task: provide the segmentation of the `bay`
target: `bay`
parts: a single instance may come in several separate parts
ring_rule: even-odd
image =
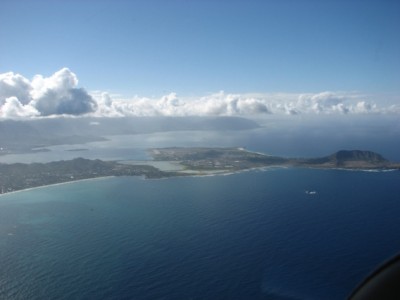
[[[370,172],[331,170],[291,169],[271,169],[264,171],[254,171],[226,176],[174,178],[158,180],[146,180],[139,178],[108,178],[47,187],[0,196],[0,298],[9,299],[343,299],[377,266],[398,252],[400,248],[399,172]]]

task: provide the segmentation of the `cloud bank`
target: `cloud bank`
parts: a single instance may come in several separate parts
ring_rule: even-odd
[[[233,94],[221,92],[196,98],[179,98],[176,93],[171,93],[158,99],[137,96],[130,99],[125,99],[102,92],[95,92],[89,93],[84,89],[78,87],[78,77],[66,67],[47,77],[36,75],[31,81],[21,75],[11,72],[0,74],[0,118],[33,118],[62,115],[79,115],[113,117],[137,116],[259,116],[273,114],[295,115],[302,114],[363,114],[400,113],[400,104],[381,107],[369,100],[368,96],[353,92],[292,93],[258,94]]]
[[[103,116],[220,116],[258,116],[274,114],[292,115],[307,114],[321,115],[326,114],[331,115],[338,114],[342,115],[347,114],[375,114],[400,113],[400,105],[395,105],[379,107],[376,103],[369,101],[366,96],[357,93],[343,92],[331,92],[292,94],[232,94],[221,92],[197,98],[179,98],[174,92],[157,99],[135,97],[129,100],[125,99],[114,98],[107,93],[97,93],[92,95],[98,102],[98,109],[95,114]]]

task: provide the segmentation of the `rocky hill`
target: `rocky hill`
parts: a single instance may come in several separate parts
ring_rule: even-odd
[[[331,167],[356,169],[365,168],[370,168],[374,169],[381,168],[389,168],[394,165],[379,154],[371,151],[353,150],[341,150],[328,156],[318,158],[303,160],[300,162],[305,165],[309,165],[319,167],[326,167],[333,168]]]
[[[369,151],[353,150],[342,150],[333,154],[329,157],[331,161],[336,163],[336,165],[342,165],[351,162],[367,162],[375,164],[383,164],[388,162],[384,157],[377,153]]]

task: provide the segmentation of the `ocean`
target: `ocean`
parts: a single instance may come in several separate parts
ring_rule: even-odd
[[[277,168],[220,176],[175,178],[151,180],[135,177],[107,178],[46,187],[0,196],[0,299],[258,299],[343,299],[376,267],[400,251],[400,172],[378,172]]]

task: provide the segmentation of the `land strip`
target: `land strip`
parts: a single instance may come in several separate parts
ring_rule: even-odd
[[[378,154],[370,151],[350,150],[351,151],[342,150],[328,156],[317,158],[287,158],[248,151],[243,148],[181,148],[176,147],[172,148],[153,148],[148,151],[154,160],[130,163],[126,161],[122,162],[112,161],[93,160],[80,158],[64,161],[24,164],[20,163],[10,164],[0,164],[0,194],[47,185],[108,176],[143,176],[147,178],[159,178],[232,173],[256,168],[275,167],[302,167],[331,169],[372,170],[400,170],[400,164],[390,162]],[[168,166],[174,167],[168,170]]]

